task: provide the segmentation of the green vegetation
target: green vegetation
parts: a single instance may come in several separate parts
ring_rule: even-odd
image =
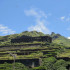
[[[0,64],[0,70],[13,70],[15,67],[15,70],[28,70],[28,69],[24,64],[20,63],[15,63],[14,67],[13,64],[5,63],[4,64]]]
[[[31,31],[31,32],[26,31],[19,34],[16,34],[4,36],[0,36],[0,61],[8,61],[6,60],[11,61],[15,60],[13,59],[15,58],[8,53],[10,53],[16,56],[15,62],[16,61],[17,61],[14,66],[15,66],[15,70],[68,70],[69,68],[70,62],[69,58],[70,60],[70,40],[64,37],[59,34],[52,33],[51,35],[47,35],[47,36],[51,36],[53,40],[52,43],[44,42],[36,42],[38,41],[23,43],[25,42],[15,43],[11,43],[11,39],[18,38],[24,35],[29,36],[35,37],[38,36],[46,36],[46,35],[40,32],[35,31]],[[6,63],[0,63],[0,70],[13,70],[13,62],[11,63],[4,62]],[[25,62],[23,62],[23,60],[32,61],[31,63],[26,63],[28,64],[27,66],[23,64],[25,64]],[[35,67],[33,63],[33,62],[35,61]],[[18,61],[21,60],[22,60],[22,63]],[[40,60],[39,62],[34,60]]]
[[[56,34],[52,32],[51,36],[53,40],[53,44],[54,43],[66,46],[70,46],[70,39],[67,39],[66,37],[59,35],[61,34]]]
[[[68,64],[69,63],[63,60],[62,59],[58,60],[57,59],[53,57],[51,57],[43,59],[43,66],[44,66],[46,70],[67,70],[66,67]]]
[[[23,35],[35,37],[42,36],[51,36],[53,40],[53,43],[60,44],[61,45],[68,46],[69,48],[70,44],[70,40],[66,38],[65,37],[60,35],[61,34],[55,34],[53,31],[51,35],[45,34],[44,34],[41,32],[34,31],[28,32],[29,31],[25,31],[19,34],[16,34],[4,36],[0,36],[0,46],[1,46],[14,45],[12,44],[11,43],[11,39],[22,37]],[[22,45],[27,44],[29,43],[25,43],[21,42],[23,43],[13,43],[16,45]],[[39,42],[35,42],[33,43],[37,43]]]

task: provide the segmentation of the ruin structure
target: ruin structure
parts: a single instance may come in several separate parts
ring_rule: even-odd
[[[48,36],[41,36],[37,37],[25,36],[21,36],[23,37],[12,39],[11,38],[11,42],[14,43],[27,42],[39,41],[40,42],[47,42],[51,43],[52,42],[52,38]]]

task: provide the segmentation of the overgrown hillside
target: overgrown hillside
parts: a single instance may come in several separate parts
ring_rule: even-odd
[[[4,36],[0,36],[0,45],[2,45],[6,44],[4,45],[9,44],[7,45],[11,44],[11,39],[18,38],[22,37],[23,35],[28,36],[36,37],[41,36],[47,36],[45,35],[52,37],[52,42],[55,43],[66,46],[68,46],[69,48],[70,44],[70,40],[66,38],[65,37],[60,35],[61,34],[56,34],[53,32],[52,31],[51,35],[47,34],[43,34],[42,32],[33,31],[29,32],[30,31],[25,31],[19,34],[16,34]]]
[[[19,34],[15,34],[4,36],[0,36],[0,45],[11,45],[11,39],[19,38],[25,35],[26,36],[30,36],[35,37],[39,36],[43,36],[46,35],[41,32],[34,31],[28,32],[29,31],[25,31]]]
[[[53,31],[51,35],[51,36],[53,40],[53,43],[56,43],[61,45],[68,46],[69,48],[70,44],[70,39],[67,39],[66,37],[59,35],[61,34],[55,34]]]
[[[15,34],[4,36],[0,36],[0,42],[6,41],[10,41],[8,40],[16,38],[23,36],[23,35],[28,36],[32,36],[33,37],[38,36],[42,36],[46,35],[41,32],[34,31],[28,32],[30,31],[25,31],[19,34]]]
[[[18,70],[69,70],[70,64],[70,48],[66,46],[69,46],[70,44],[69,45],[70,40],[68,40],[68,39],[64,37],[59,34],[52,33],[51,35],[44,34],[40,32],[35,31],[31,31],[31,32],[26,31],[19,34],[16,34],[4,36],[0,36],[0,70],[15,70],[13,69]],[[45,41],[41,41],[25,42],[15,43],[11,43],[11,39],[13,39],[22,37],[25,36],[29,36],[33,37],[44,36],[50,36],[50,39],[52,36],[52,43],[50,42]],[[13,61],[14,59],[14,63]]]

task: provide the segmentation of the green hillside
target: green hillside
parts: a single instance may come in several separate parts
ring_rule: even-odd
[[[70,48],[66,46],[69,46],[70,40],[64,37],[59,34],[52,33],[51,35],[44,34],[40,32],[35,31],[27,32],[29,31],[25,31],[19,34],[16,34],[4,36],[0,36],[0,70],[69,70],[70,64]],[[25,42],[15,43],[11,43],[11,39],[19,38],[25,35],[26,36],[36,37],[41,36],[48,36],[52,37],[52,43],[45,41],[41,41]]]
[[[4,36],[0,36],[0,42],[6,41],[10,41],[8,40],[16,38],[23,36],[23,35],[28,36],[36,37],[37,36],[42,36],[46,35],[41,32],[34,31],[28,32],[30,31],[25,31],[19,34],[15,34]]]
[[[15,34],[4,36],[0,36],[0,43],[1,47],[3,45],[11,45],[11,39],[19,38],[23,36],[23,35],[28,36],[35,37],[39,36],[43,36],[46,35],[41,32],[34,31],[28,32],[30,31],[25,31],[19,34]]]
[[[11,39],[18,38],[22,37],[23,35],[28,36],[36,37],[41,36],[48,36],[52,37],[52,42],[58,44],[66,46],[68,46],[69,48],[70,44],[70,40],[66,38],[65,37],[60,35],[61,34],[56,34],[53,32],[52,31],[51,35],[47,34],[43,34],[42,32],[33,31],[29,32],[30,31],[25,31],[19,34],[15,34],[4,36],[0,36],[0,45],[2,45],[6,44],[4,45],[9,44],[7,45],[11,44]]]
[[[69,48],[70,44],[70,39],[65,38],[67,37],[62,36],[59,34],[52,33],[51,36],[53,40],[53,43],[56,43],[61,45],[68,46]]]

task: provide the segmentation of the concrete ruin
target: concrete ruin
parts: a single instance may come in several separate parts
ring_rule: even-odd
[[[11,42],[14,43],[27,42],[39,41],[40,42],[47,42],[51,43],[52,42],[52,38],[48,36],[41,36],[37,37],[25,36],[21,36],[23,37],[12,39],[11,38]]]
[[[31,67],[29,68],[37,67],[41,65],[41,59],[18,59],[17,61],[16,59],[15,62],[19,62],[24,64],[26,66]],[[13,63],[14,61],[15,60],[0,60],[0,64],[4,64],[5,62],[9,63]]]

